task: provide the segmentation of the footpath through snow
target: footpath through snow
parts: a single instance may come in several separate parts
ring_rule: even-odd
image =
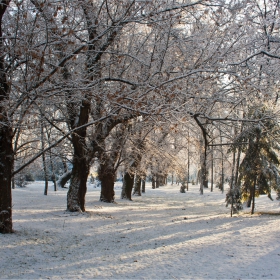
[[[108,204],[99,202],[100,189],[89,185],[86,200],[87,212],[82,214],[65,212],[67,190],[61,189],[56,192],[50,190],[48,196],[43,195],[44,182],[35,182],[25,188],[13,190],[13,218],[15,233],[8,235],[0,235],[0,279],[121,279],[280,279],[280,215],[256,215],[252,216],[244,212],[231,218],[229,209],[225,207],[225,194],[221,194],[216,188],[213,193],[206,189],[203,196],[199,195],[198,186],[191,186],[188,192],[181,194],[178,185],[168,186],[153,190],[148,183],[146,194],[141,197],[133,197],[133,202],[120,199],[120,184],[116,185],[116,204]],[[256,212],[280,212],[280,201],[272,202],[265,196],[256,199]]]

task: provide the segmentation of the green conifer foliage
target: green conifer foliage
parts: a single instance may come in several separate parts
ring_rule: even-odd
[[[228,205],[234,199],[233,203],[237,206],[241,201],[247,201],[247,206],[252,208],[251,214],[254,214],[255,202],[255,198],[261,194],[267,194],[271,200],[271,188],[279,192],[280,188],[280,179],[278,166],[280,162],[278,156],[280,149],[279,143],[280,129],[278,121],[273,115],[271,111],[263,106],[250,108],[247,117],[253,121],[246,124],[243,131],[235,140],[235,149],[238,145],[242,145],[242,152],[245,154],[239,168],[239,175],[237,185],[228,194],[229,198],[227,200]],[[234,193],[235,198],[232,197]]]

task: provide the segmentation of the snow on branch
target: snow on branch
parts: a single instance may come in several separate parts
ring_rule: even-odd
[[[263,51],[258,52],[254,54],[253,54],[245,59],[239,62],[235,63],[228,64],[232,66],[237,66],[244,63],[248,61],[254,57],[260,55],[265,55],[272,58],[280,59],[280,56],[272,54],[266,51],[262,50]]]

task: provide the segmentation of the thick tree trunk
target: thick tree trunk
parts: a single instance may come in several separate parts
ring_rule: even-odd
[[[134,179],[134,175],[131,175],[127,172],[125,172],[123,179],[123,184],[122,188],[121,197],[123,199],[127,199],[132,200],[131,197],[133,187]]]
[[[0,171],[0,233],[13,233],[12,222],[12,203],[11,182],[12,178],[11,175],[13,167],[13,160],[12,137],[12,131],[10,127],[6,126],[0,126],[0,162],[1,166]],[[2,120],[7,118],[2,112]]]
[[[73,166],[70,184],[67,196],[67,210],[72,212],[79,211],[85,211],[85,197],[87,189],[87,180],[89,172],[89,164],[86,156],[86,152],[85,148],[86,146],[83,135],[84,137],[87,131],[83,130],[80,132],[81,137],[77,133],[72,135],[72,141],[74,148]]]
[[[87,189],[87,179],[89,172],[89,167],[87,162],[85,158],[83,157],[84,158],[75,157],[73,161],[73,166],[70,184],[67,196],[67,210],[73,212],[77,211],[81,211],[84,212],[85,210],[85,197]]]
[[[141,178],[139,174],[136,174],[135,183],[134,188],[133,195],[141,196]]]
[[[101,188],[100,201],[109,203],[113,203],[115,198],[114,186],[115,178],[115,173],[114,168],[110,168],[110,165],[107,165],[105,161],[105,164],[100,164],[100,166],[98,172],[98,177],[101,183]]]
[[[13,233],[12,220],[12,194],[11,190],[12,174],[14,159],[12,144],[13,134],[12,129],[10,125],[7,110],[7,104],[4,102],[8,100],[9,94],[9,88],[6,75],[4,61],[3,48],[4,44],[2,34],[2,19],[8,5],[10,1],[1,1],[0,10],[0,50],[1,54],[0,61],[0,166],[1,164],[0,173],[0,233]]]

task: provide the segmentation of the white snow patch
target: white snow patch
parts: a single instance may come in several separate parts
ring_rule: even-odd
[[[280,245],[280,215],[262,215],[258,212],[280,212],[279,200],[271,201],[265,196],[256,199],[256,214],[252,216],[247,214],[248,210],[230,219],[230,209],[225,207],[225,194],[221,194],[216,188],[212,194],[209,190],[204,189],[204,195],[199,195],[199,186],[190,186],[190,190],[180,194],[178,185],[170,185],[154,189],[148,184],[142,197],[133,197],[133,201],[120,200],[120,182],[116,187],[116,204],[99,203],[100,189],[89,184],[86,199],[86,213],[70,213],[65,211],[67,190],[62,188],[55,192],[50,187],[48,196],[43,196],[44,186],[43,182],[35,182],[26,187],[13,190],[13,218],[15,234],[0,235],[0,279],[59,279],[63,278],[88,279],[211,279],[279,279]]]

